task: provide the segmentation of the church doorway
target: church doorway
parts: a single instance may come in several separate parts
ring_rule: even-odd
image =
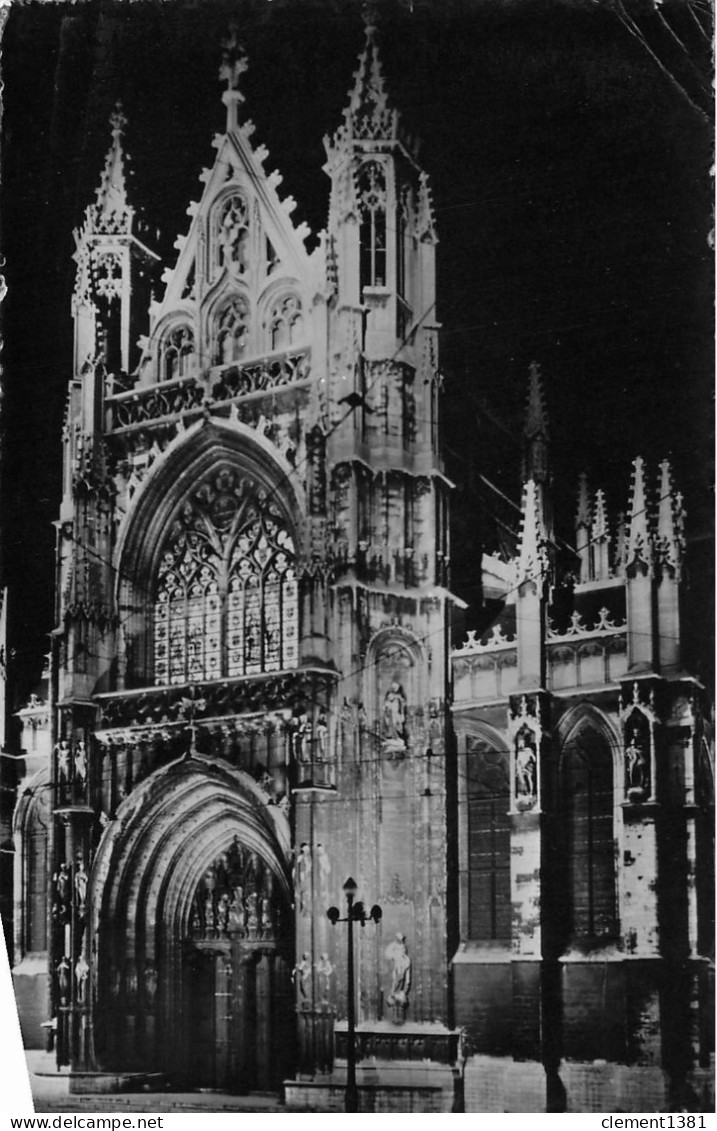
[[[236,836],[227,851],[208,862],[193,896],[187,935],[182,942],[182,1011],[184,1079],[189,1086],[230,1092],[279,1091],[293,1064],[294,1011],[291,982],[290,909],[269,864],[256,852],[244,846]]]

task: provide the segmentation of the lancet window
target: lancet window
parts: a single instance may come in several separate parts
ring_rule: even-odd
[[[295,668],[298,661],[298,601],[294,544],[282,514],[267,490],[226,466],[201,487],[185,504],[166,537],[157,576],[154,605],[154,683],[163,685]]]
[[[467,930],[469,939],[479,941],[509,941],[511,936],[510,839],[510,804],[509,757],[508,752],[494,748],[482,738],[469,735],[466,740],[467,766],[468,884]]]
[[[168,381],[189,375],[195,350],[193,334],[189,327],[182,325],[172,330],[163,340],[161,359],[161,380]]]
[[[611,751],[607,743],[597,731],[585,727],[566,747],[561,758],[561,804],[562,814],[567,924],[569,941],[607,939],[614,935],[616,928],[615,864],[613,822],[613,768]]]
[[[270,346],[272,351],[284,350],[294,345],[301,340],[303,329],[303,322],[301,304],[296,295],[284,295],[272,308],[269,321]]]
[[[247,248],[249,217],[247,203],[241,195],[235,193],[223,201],[216,214],[215,243],[216,264],[219,269],[224,268],[235,274],[242,274],[247,268]]]
[[[358,176],[358,189],[360,204],[360,286],[384,286],[386,282],[386,185],[385,172],[381,165],[376,162],[368,162],[361,166]]]
[[[240,360],[245,352],[248,327],[248,314],[246,304],[241,298],[235,298],[221,309],[216,322],[216,343],[215,364],[225,364]]]

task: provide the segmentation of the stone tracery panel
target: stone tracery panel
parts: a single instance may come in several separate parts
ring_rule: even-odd
[[[295,548],[283,515],[266,490],[226,465],[205,482],[184,504],[166,536],[155,585],[154,614],[154,683],[162,685],[288,669],[298,664],[298,593],[295,569]]]

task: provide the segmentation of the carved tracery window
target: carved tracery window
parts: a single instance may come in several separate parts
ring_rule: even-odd
[[[358,178],[358,189],[360,205],[360,286],[384,286],[386,282],[386,185],[385,172],[381,165],[376,162],[368,162],[360,167]]]
[[[272,351],[284,350],[295,344],[302,339],[303,325],[302,311],[300,301],[294,294],[283,296],[273,307],[270,314],[269,325],[270,344]]]
[[[189,498],[168,532],[159,565],[154,602],[154,682],[161,685],[287,669],[298,663],[298,603],[294,545],[282,514],[269,492],[235,470],[225,466]]]
[[[249,217],[247,204],[241,195],[235,193],[225,199],[216,213],[215,246],[216,264],[219,269],[224,268],[236,274],[242,274],[247,268],[247,246]]]
[[[172,330],[163,340],[161,359],[161,379],[167,381],[183,377],[189,374],[195,350],[193,334],[189,327],[182,325]]]
[[[246,304],[241,298],[235,298],[227,305],[222,308],[216,321],[215,354],[215,364],[225,364],[240,360],[246,350],[246,340],[248,328],[248,316]]]

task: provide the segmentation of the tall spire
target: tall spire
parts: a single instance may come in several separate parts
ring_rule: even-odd
[[[123,146],[123,136],[127,120],[123,112],[122,104],[118,101],[110,118],[112,138],[110,147],[106,155],[104,167],[96,194],[96,203],[93,209],[89,210],[89,219],[93,233],[130,233],[134,211],[128,204],[126,179],[125,156]]]
[[[409,139],[401,128],[398,111],[390,105],[389,98],[378,47],[376,21],[376,4],[368,3],[363,6],[364,30],[364,45],[359,57],[352,87],[349,92],[348,104],[343,113],[343,121],[330,141],[325,137],[324,142],[330,165],[341,155],[358,143],[370,147],[377,141],[400,142],[411,156],[415,158],[416,143]]]

